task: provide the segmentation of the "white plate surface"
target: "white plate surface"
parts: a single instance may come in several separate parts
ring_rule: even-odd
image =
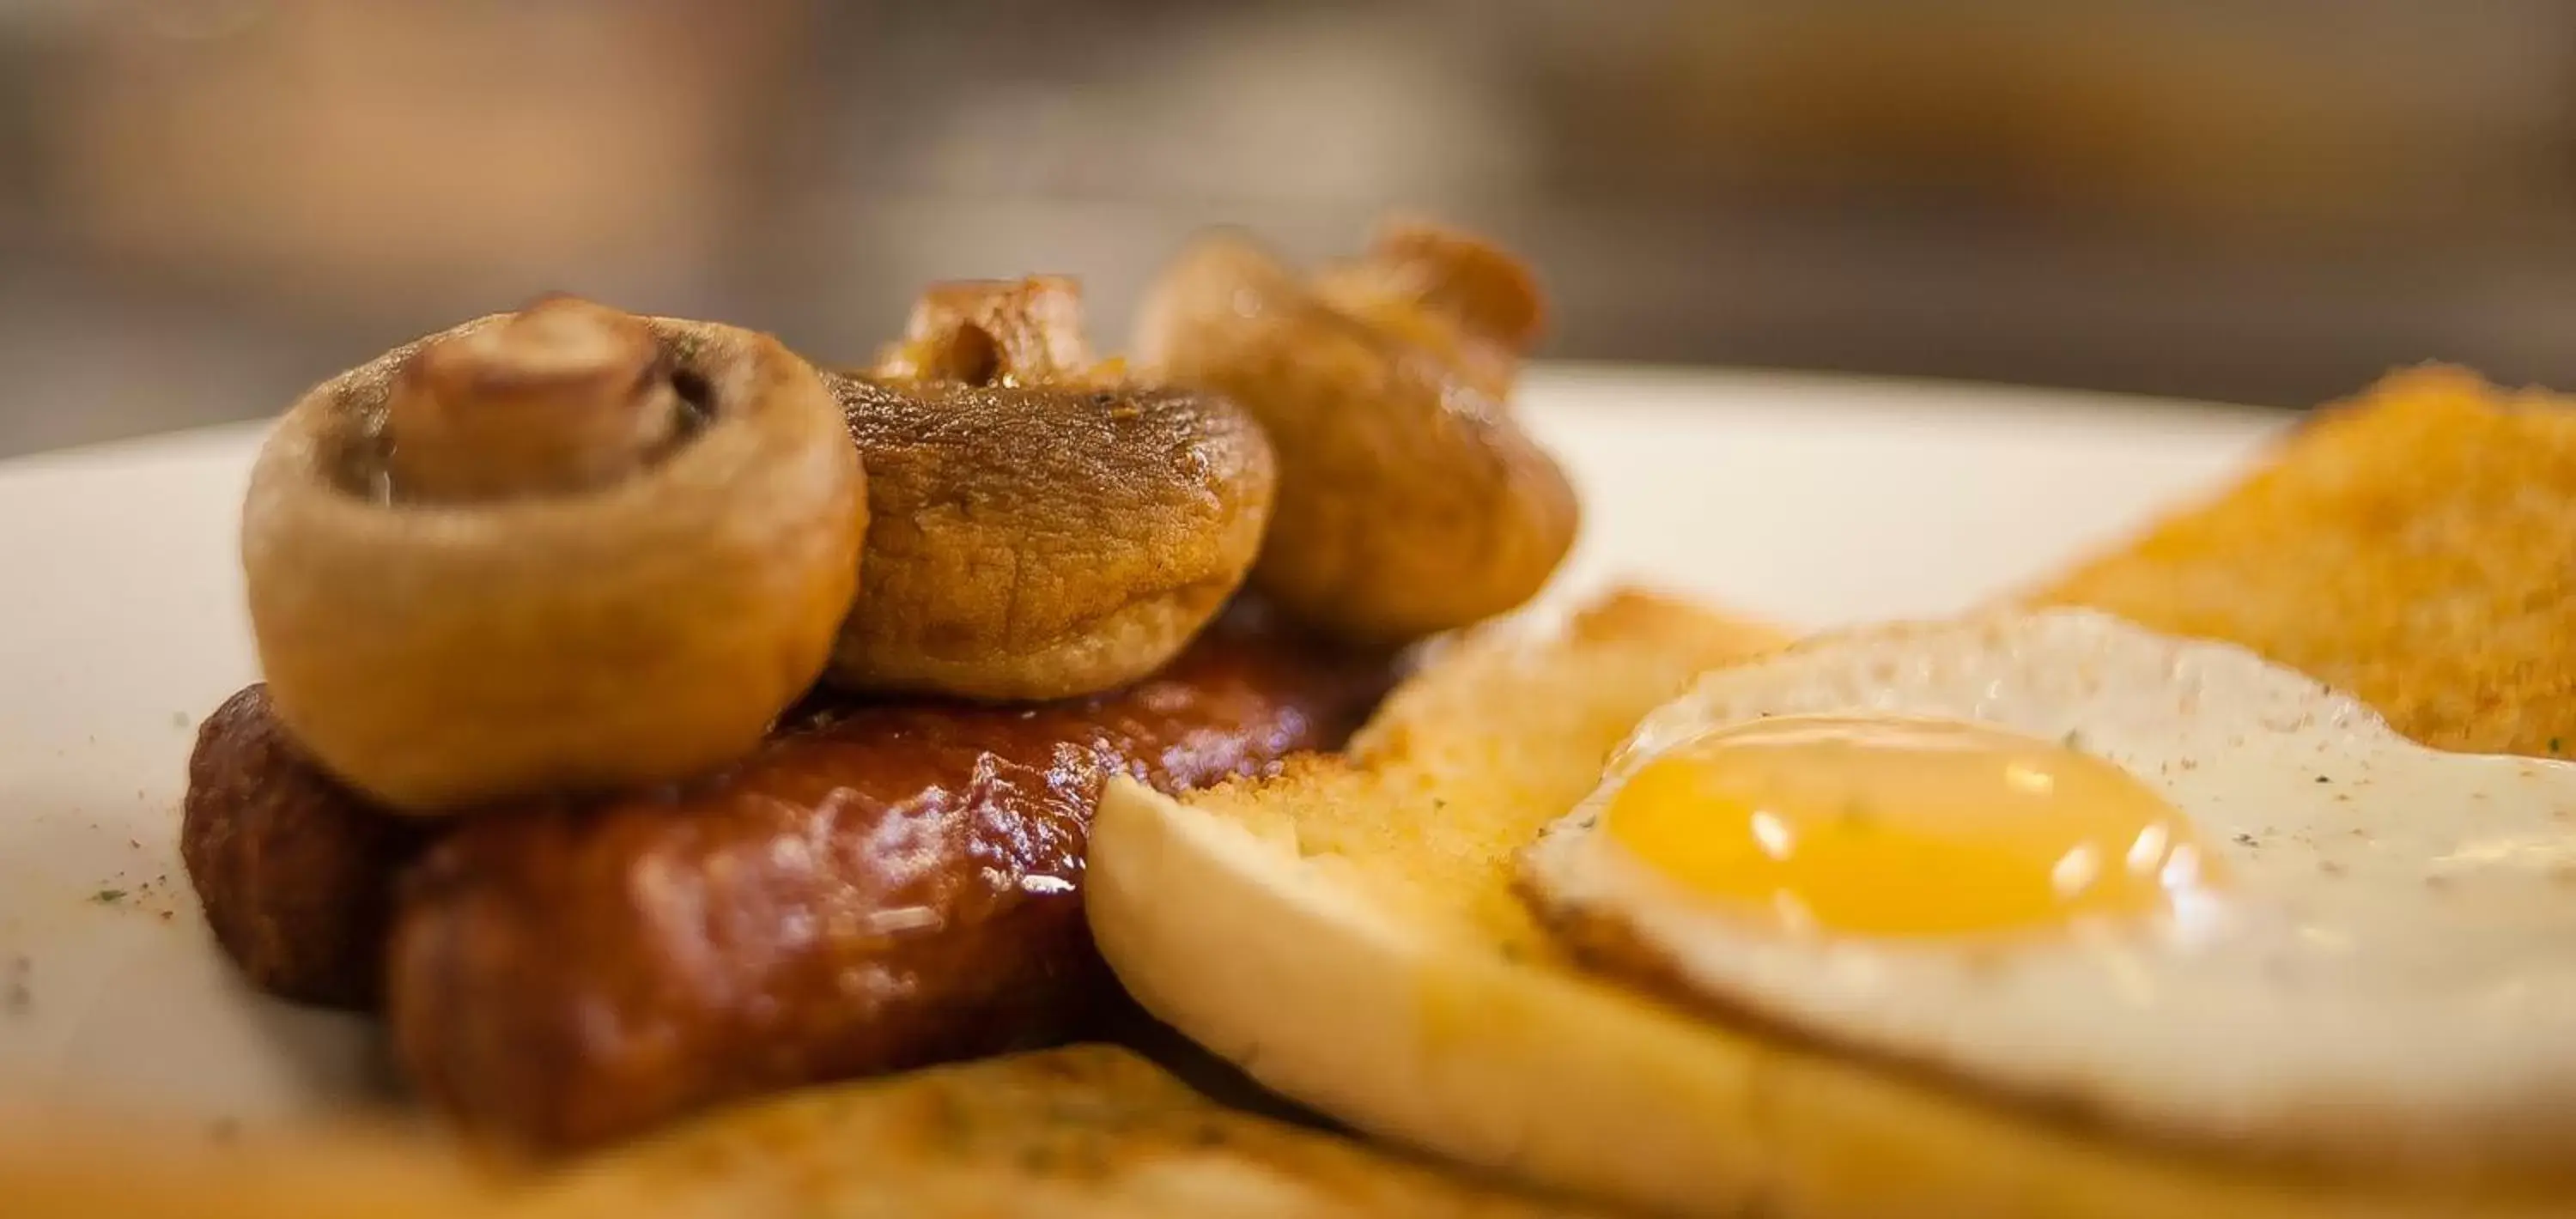
[[[180,870],[174,842],[186,755],[197,719],[255,675],[234,555],[235,510],[259,429],[232,428],[0,464],[0,1100],[147,1108],[229,1123],[261,1123],[383,1096],[382,1073],[361,1022],[277,1005],[240,985],[211,944]],[[1817,378],[1556,366],[1532,374],[1523,413],[1575,472],[1587,505],[1584,538],[1550,600],[1561,602],[1612,581],[1632,578],[1799,625],[1944,614],[2005,589],[2219,481],[2286,420],[2277,414],[2058,393]]]

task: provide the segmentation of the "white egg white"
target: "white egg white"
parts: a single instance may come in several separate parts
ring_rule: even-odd
[[[1750,1015],[1834,1047],[1867,1052],[2006,1095],[2066,1104],[2116,1124],[2288,1158],[2348,1163],[2399,1158],[2457,1171],[2566,1171],[2576,1163],[2576,764],[2431,752],[2399,737],[2361,703],[2235,647],[2159,636],[2096,612],[2056,612],[1870,628],[1821,637],[1765,661],[1717,672],[1645,720],[1610,764],[1601,787],[1524,855],[1524,890],[1546,921],[1578,929],[1608,971],[1651,975],[1713,1013]],[[1951,939],[1805,936],[1731,916],[1692,895],[1598,830],[1600,812],[1625,779],[1666,749],[1712,729],[1768,715],[1857,711],[1965,719],[2070,744],[2127,768],[2188,819],[2229,879],[2214,899],[2147,920]]]

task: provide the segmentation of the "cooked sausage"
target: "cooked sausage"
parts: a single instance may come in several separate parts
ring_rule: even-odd
[[[1156,676],[1109,696],[1023,709],[901,702],[824,708],[791,727],[754,759],[688,788],[594,804],[472,818],[436,844],[406,880],[387,961],[386,1009],[398,1056],[417,1086],[470,1127],[543,1148],[598,1144],[717,1102],[751,1093],[1001,1050],[1066,1035],[1113,985],[1094,956],[1079,906],[1089,815],[1106,776],[1121,772],[1170,790],[1272,769],[1289,752],[1338,745],[1393,676],[1384,658],[1333,652],[1232,614]]]
[[[191,758],[181,831],[181,855],[218,943],[257,986],[286,998],[334,1006],[368,1007],[376,998],[395,873],[428,840],[430,826],[376,811],[305,757],[273,714],[265,685],[252,685],[231,697],[202,723]]]
[[[686,791],[475,818],[476,836],[443,852],[414,888],[402,961],[456,973],[456,994],[406,987],[394,1001],[397,1037],[432,1065],[417,1069],[424,1086],[470,1119],[542,1143],[590,1142],[719,1096],[1046,1039],[1074,1026],[1104,986],[1074,903],[1090,801],[1111,768],[1173,788],[1268,768],[1290,751],[1338,744],[1393,677],[1385,661],[1287,638],[1240,608],[1156,679],[1112,696],[1033,709],[823,702],[802,709],[752,763]],[[446,827],[386,814],[332,780],[297,749],[255,685],[230,698],[200,729],[182,831],[182,852],[219,942],[256,984],[287,999],[370,1007],[384,972],[386,915],[397,878]],[[560,1076],[508,1086],[524,1064],[549,1062],[571,1034],[573,1021],[656,1028],[695,1060],[642,1075],[619,1037],[564,1058]],[[680,890],[726,906],[696,931],[672,923]],[[694,952],[731,954],[724,971],[709,973]],[[777,1038],[782,1020],[798,1024],[803,1041]],[[500,966],[530,969],[533,980],[515,983]],[[559,947],[573,964],[546,971]]]

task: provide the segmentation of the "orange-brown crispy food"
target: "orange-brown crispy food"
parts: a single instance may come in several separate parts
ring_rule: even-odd
[[[2254,474],[2209,502],[2171,515],[2142,536],[2048,583],[2034,601],[2098,607],[2162,632],[2232,641],[2364,698],[2406,734],[2437,748],[2550,756],[2576,748],[2576,409],[2576,401],[2536,391],[2500,391],[2464,370],[2435,366],[2396,373],[2351,402],[2330,408],[2283,440]]]

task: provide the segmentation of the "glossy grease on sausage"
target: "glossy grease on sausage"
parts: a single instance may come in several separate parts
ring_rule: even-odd
[[[1153,677],[1112,695],[1024,709],[914,703],[843,706],[811,712],[745,764],[683,790],[472,820],[438,842],[407,881],[388,958],[387,1012],[399,1057],[417,1086],[471,1127],[547,1148],[599,1144],[730,1097],[1051,1041],[1077,1029],[1093,1002],[1115,991],[1090,946],[1079,900],[1089,819],[1105,777],[1123,772],[1169,791],[1270,769],[1289,752],[1338,745],[1391,680],[1388,662],[1286,637],[1236,614]]]

